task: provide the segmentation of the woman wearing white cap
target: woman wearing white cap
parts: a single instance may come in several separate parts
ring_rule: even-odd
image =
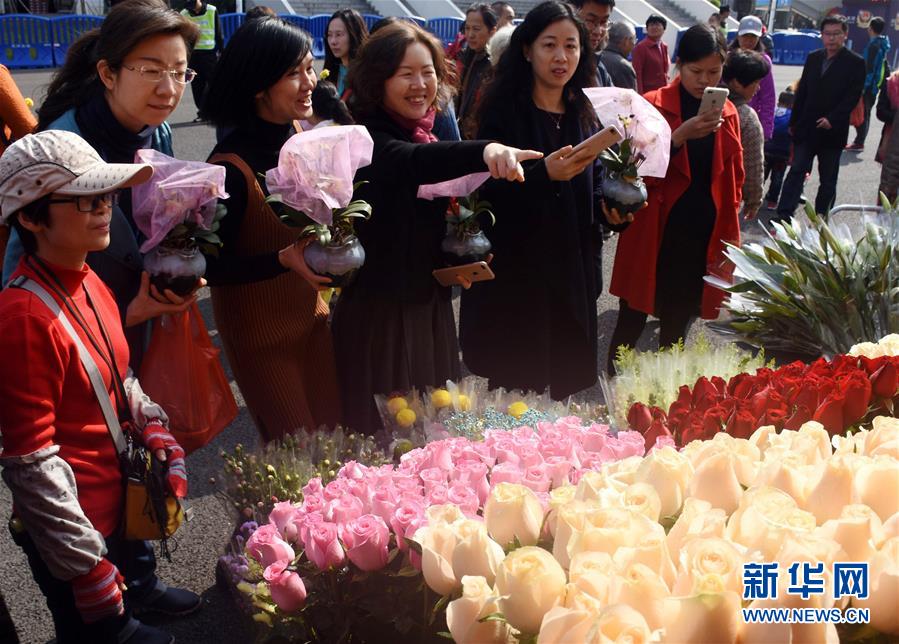
[[[148,447],[159,461],[167,462],[167,485],[176,496],[186,496],[187,482],[183,451],[165,428],[168,420],[163,410],[146,396],[128,368],[129,352],[114,295],[86,263],[87,255],[109,246],[112,212],[119,190],[148,180],[153,169],[146,165],[105,163],[81,137],[61,130],[29,135],[11,145],[0,159],[0,223],[10,223],[26,248],[8,288],[0,293],[0,421],[3,433],[2,476],[13,496],[12,536],[26,555],[34,577],[47,599],[59,642],[169,643],[171,635],[131,618],[131,608],[164,598],[180,598],[185,607],[193,593],[167,587],[155,577],[155,561],[148,570],[144,542],[125,541],[120,532],[124,489],[118,451],[88,372],[92,360],[109,401],[133,439]],[[123,574],[131,581],[135,568],[142,570],[139,580],[123,594]],[[91,358],[81,358],[79,341]]]
[[[757,114],[762,125],[765,140],[772,138],[774,127],[774,115],[776,107],[776,97],[775,82],[773,76],[773,64],[761,40],[763,29],[762,21],[757,16],[746,16],[740,20],[737,38],[730,44],[730,50],[741,49],[759,52],[767,61],[769,68],[769,72],[762,80],[756,93],[748,104]]]

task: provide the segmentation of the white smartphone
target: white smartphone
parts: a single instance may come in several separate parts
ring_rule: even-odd
[[[597,156],[606,149],[622,140],[622,133],[613,125],[609,125],[587,139],[575,146],[570,154],[575,154],[582,150],[589,150],[593,156]]]
[[[710,112],[716,112],[719,116],[723,112],[724,104],[728,97],[730,91],[726,88],[720,87],[707,87],[704,91],[698,113],[700,115]]]

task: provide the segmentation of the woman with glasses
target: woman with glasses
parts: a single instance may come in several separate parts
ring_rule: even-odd
[[[103,250],[109,244],[116,191],[146,181],[153,173],[147,164],[106,164],[81,137],[66,131],[47,131],[27,136],[12,144],[0,160],[0,222],[13,226],[26,249],[9,286],[0,296],[0,423],[3,429],[2,476],[13,496],[13,515],[8,525],[14,542],[24,551],[33,576],[46,598],[59,643],[168,644],[172,636],[130,617],[135,608],[153,605],[152,596],[165,597],[165,588],[146,565],[143,542],[127,541],[121,534],[124,489],[118,451],[97,398],[99,394],[111,403],[133,441],[152,450],[154,458],[168,464],[168,485],[177,497],[187,494],[183,450],[166,429],[165,412],[145,395],[128,368],[128,350],[117,304],[111,292],[85,262],[89,253]],[[85,365],[92,361],[99,384],[95,388]],[[168,608],[188,609],[195,604],[165,603]],[[79,340],[90,359],[80,359]]]
[[[328,307],[317,292],[318,285],[329,280],[311,274],[302,257],[305,244],[297,241],[297,230],[282,223],[273,209],[265,202],[266,186],[259,176],[277,165],[281,146],[296,132],[294,122],[311,118],[316,78],[309,35],[293,25],[273,16],[245,23],[229,40],[211,83],[203,115],[227,134],[212,152],[209,161],[226,167],[227,211],[218,233],[224,243],[218,257],[206,257],[216,324],[235,378],[262,439],[269,441],[304,428],[311,431],[322,425],[333,427],[341,419],[331,335],[328,326]]]
[[[85,34],[71,46],[64,65],[53,77],[45,100],[38,112],[38,130],[59,129],[77,133],[90,143],[107,162],[132,163],[137,149],[151,148],[173,156],[171,128],[165,121],[176,108],[187,85],[195,75],[187,66],[187,60],[198,33],[196,25],[167,7],[163,0],[127,0],[113,8],[100,27]],[[113,291],[121,311],[130,349],[132,367],[138,371],[149,331],[147,321],[160,315],[184,310],[191,303],[169,292],[160,293],[150,286],[147,274],[142,272],[142,259],[131,213],[130,191],[126,190],[118,207],[113,209],[112,242],[105,250],[91,253],[88,259],[90,266]],[[5,284],[22,254],[22,247],[13,232],[5,258],[3,274]]]
[[[192,74],[187,68],[188,55],[197,37],[197,27],[159,0],[128,0],[112,8],[100,28],[86,33],[70,47],[64,66],[55,74],[39,112],[38,130],[66,130],[82,136],[107,163],[132,163],[137,149],[150,148],[172,155],[171,130],[165,121],[177,105]],[[125,330],[132,369],[137,373],[148,333],[148,320],[163,314],[184,311],[194,298],[183,300],[167,290],[163,295],[150,286],[148,274],[142,271],[142,259],[131,213],[131,191],[123,189],[109,219],[111,243],[104,248],[90,249],[86,262],[112,292]],[[144,610],[174,615],[188,614],[200,607],[200,597],[189,591],[169,587],[155,579],[156,562],[151,544],[140,542],[128,542],[134,553],[134,564],[123,571],[132,601]],[[4,284],[10,278],[26,251],[14,228],[4,262]],[[98,205],[81,200],[76,206],[93,210]]]

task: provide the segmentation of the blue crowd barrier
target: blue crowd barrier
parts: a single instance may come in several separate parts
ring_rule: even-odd
[[[78,15],[65,16],[51,18],[53,55],[55,65],[59,66],[63,64],[69,48],[73,42],[86,32],[99,27],[103,23],[103,18],[98,16]]]
[[[0,46],[3,52],[2,63],[12,69],[54,67],[53,51],[52,24],[49,18],[28,15],[12,14],[0,17]]]
[[[320,59],[325,57],[325,40],[328,24],[330,21],[330,14],[319,14],[308,17],[306,29],[312,37],[313,41],[313,56]]]
[[[458,18],[448,17],[436,18],[427,21],[426,28],[436,36],[446,45],[448,45],[454,42],[461,26],[464,24],[464,20]]]
[[[228,14],[219,14],[223,40],[226,45],[232,36],[243,23],[245,19],[245,13],[232,13]]]
[[[363,14],[362,16],[368,30],[370,31],[377,22],[382,19],[382,16],[374,14]]]

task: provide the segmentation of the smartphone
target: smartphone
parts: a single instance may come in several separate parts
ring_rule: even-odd
[[[570,154],[574,154],[584,150],[589,150],[593,156],[597,156],[606,149],[622,140],[622,133],[614,125],[610,125],[575,146]]]
[[[467,289],[472,283],[483,281],[491,280],[496,277],[486,262],[481,261],[473,263],[433,270],[432,274],[442,286],[447,286],[461,285]]]
[[[716,112],[719,116],[723,112],[724,104],[728,97],[730,91],[726,88],[720,87],[707,87],[704,91],[698,113],[700,115],[710,112]]]

